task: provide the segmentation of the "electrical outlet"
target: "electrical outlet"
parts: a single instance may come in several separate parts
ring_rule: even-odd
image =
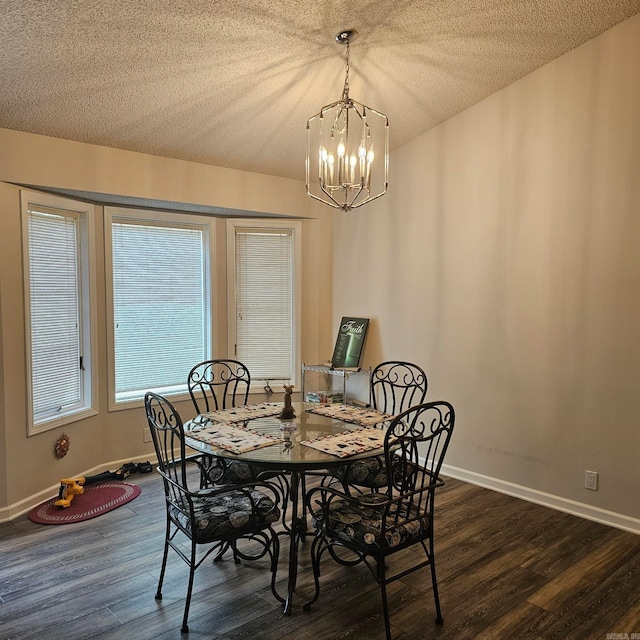
[[[586,470],[585,473],[585,488],[589,490],[598,491],[598,473],[594,471],[590,471]]]
[[[143,442],[147,443],[152,441],[151,432],[150,434],[149,428],[145,427],[143,429]]]

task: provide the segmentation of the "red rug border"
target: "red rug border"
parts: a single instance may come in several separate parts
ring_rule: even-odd
[[[86,486],[84,494],[74,497],[70,507],[66,509],[53,506],[58,496],[53,497],[30,510],[28,514],[28,519],[37,524],[50,525],[59,525],[72,524],[89,520],[109,512],[134,500],[141,492],[141,488],[137,485],[119,481],[108,481]],[[121,495],[96,508],[76,514],[72,507],[80,505],[82,497],[88,493],[102,489],[115,489],[124,489]],[[53,509],[55,514],[59,514],[59,519],[52,518],[48,519],[45,513]],[[68,516],[73,513],[73,518]]]

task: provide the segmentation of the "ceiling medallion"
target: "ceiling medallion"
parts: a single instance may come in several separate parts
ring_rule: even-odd
[[[335,39],[339,44],[346,45],[346,67],[344,84],[341,98],[336,102],[325,106],[307,121],[306,190],[308,195],[330,206],[347,211],[356,208],[385,194],[388,186],[389,142],[389,126],[387,116],[372,108],[357,102],[349,97],[349,65],[350,43],[357,35],[356,30],[345,30],[336,35]]]

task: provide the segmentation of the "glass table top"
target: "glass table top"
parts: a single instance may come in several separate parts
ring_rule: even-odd
[[[198,451],[230,459],[256,463],[280,469],[313,469],[344,465],[349,461],[383,454],[383,448],[376,449],[344,457],[339,457],[302,444],[306,440],[315,440],[324,437],[362,429],[361,425],[314,413],[308,410],[316,405],[312,403],[292,403],[297,416],[290,420],[282,420],[275,416],[260,417],[236,423],[236,426],[245,427],[255,432],[277,438],[276,443],[241,453],[233,453],[210,444],[189,437],[189,432],[195,434],[199,430],[217,424],[204,414],[185,423],[186,445]]]

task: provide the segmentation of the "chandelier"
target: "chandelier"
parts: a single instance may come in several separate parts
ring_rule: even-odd
[[[385,194],[388,186],[389,127],[387,116],[349,97],[349,65],[350,43],[357,35],[356,30],[345,30],[336,35],[335,39],[340,44],[346,45],[346,67],[344,85],[341,98],[336,102],[325,106],[307,121],[306,190],[308,195],[330,206],[347,211],[356,208]]]

